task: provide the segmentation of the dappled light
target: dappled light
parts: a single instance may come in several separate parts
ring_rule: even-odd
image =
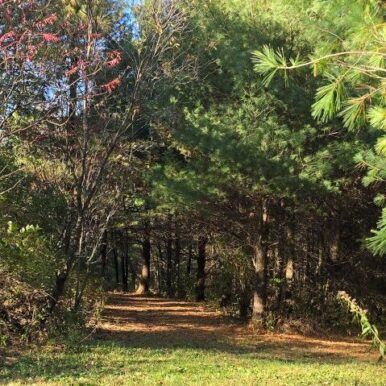
[[[385,0],[0,0],[0,383],[10,385],[95,386],[217,386],[386,385],[386,51]]]
[[[373,355],[368,356],[369,344],[354,338],[345,340],[309,337],[299,335],[259,333],[239,321],[225,317],[218,311],[210,310],[201,304],[197,303],[153,297],[142,297],[125,294],[112,294],[109,301],[104,310],[98,329],[98,338],[105,340],[112,340],[136,347],[150,347],[154,348],[175,347],[185,348],[192,347],[249,354],[264,358],[319,360],[323,358],[330,360],[350,361],[354,358],[367,362],[377,358]]]

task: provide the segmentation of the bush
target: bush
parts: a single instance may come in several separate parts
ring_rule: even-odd
[[[7,271],[0,265],[0,345],[5,346],[9,343],[15,340],[16,336],[20,340],[29,341],[33,338],[40,338],[42,335],[40,319],[41,321],[42,311],[46,302],[47,297],[45,292],[31,286],[20,280],[18,276],[13,273]]]

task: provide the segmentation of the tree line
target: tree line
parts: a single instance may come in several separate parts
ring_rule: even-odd
[[[118,289],[139,294],[155,293],[171,297],[213,301],[228,312],[261,327],[275,328],[302,320],[304,325],[350,328],[350,318],[337,301],[337,291],[345,291],[357,299],[371,320],[381,321],[385,314],[385,235],[384,192],[385,66],[384,3],[376,0],[327,2],[323,0],[292,1],[192,0],[151,0],[130,4],[119,0],[17,0],[0,2],[0,222],[0,327],[5,345],[9,336],[65,329],[75,321],[83,324],[95,311],[104,291]]]

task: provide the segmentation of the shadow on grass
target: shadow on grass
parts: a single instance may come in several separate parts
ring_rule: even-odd
[[[73,384],[70,380],[83,378],[95,380],[103,376],[119,376],[137,371],[151,371],[167,364],[178,366],[180,356],[192,357],[206,367],[207,354],[217,356],[222,366],[227,366],[228,359],[224,359],[224,354],[251,361],[257,361],[268,364],[276,363],[280,366],[292,365],[337,364],[353,363],[350,359],[334,356],[309,354],[303,353],[303,357],[296,355],[292,355],[288,357],[284,354],[287,348],[262,341],[252,346],[242,346],[220,341],[210,338],[206,340],[203,336],[198,339],[187,336],[183,339],[174,337],[172,332],[159,334],[139,333],[124,335],[118,333],[107,336],[99,335],[90,342],[77,346],[68,347],[60,352],[43,352],[24,355],[14,364],[0,371],[0,383],[10,381],[26,384],[45,381],[62,382],[66,384]],[[92,386],[97,383],[85,383]],[[231,366],[233,361],[229,359]]]
[[[171,301],[166,299],[120,296],[114,295],[105,310],[100,329],[88,342],[59,350],[25,353],[12,365],[0,367],[0,382],[10,380],[28,384],[30,379],[40,379],[58,381],[65,379],[91,376],[96,377],[104,375],[120,375],[129,369],[152,368],[164,363],[177,363],[180,357],[193,355],[193,360],[205,362],[208,354],[221,358],[228,357],[248,360],[266,362],[276,362],[284,364],[341,364],[359,362],[349,351],[351,345],[343,346],[338,351],[333,342],[308,339],[280,339],[250,334],[237,339],[235,325],[215,312],[209,312],[193,303]]]
[[[162,349],[171,350],[195,350],[255,358],[256,360],[265,359],[302,363],[352,363],[353,361],[362,362],[373,362],[372,357],[358,359],[357,352],[352,354],[348,351],[349,347],[340,351],[334,349],[331,344],[327,344],[298,341],[285,341],[269,340],[269,336],[262,336],[256,335],[253,340],[243,341],[238,343],[220,334],[199,332],[199,333],[185,331],[178,329],[168,328],[168,331],[124,332],[119,331],[107,332],[100,331],[94,340],[95,343],[104,344],[114,344],[124,348],[152,350],[158,350]]]

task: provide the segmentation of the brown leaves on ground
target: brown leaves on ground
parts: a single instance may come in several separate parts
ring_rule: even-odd
[[[169,347],[194,347],[232,352],[241,352],[255,355],[260,358],[275,358],[287,360],[309,359],[346,360],[354,359],[362,361],[372,361],[377,358],[376,353],[369,353],[370,345],[358,339],[337,337],[331,338],[308,337],[294,334],[259,334],[246,326],[224,317],[220,312],[211,310],[199,303],[153,297],[148,297],[125,294],[112,294],[105,308],[98,330],[99,338],[115,339],[140,347],[164,348]]]

